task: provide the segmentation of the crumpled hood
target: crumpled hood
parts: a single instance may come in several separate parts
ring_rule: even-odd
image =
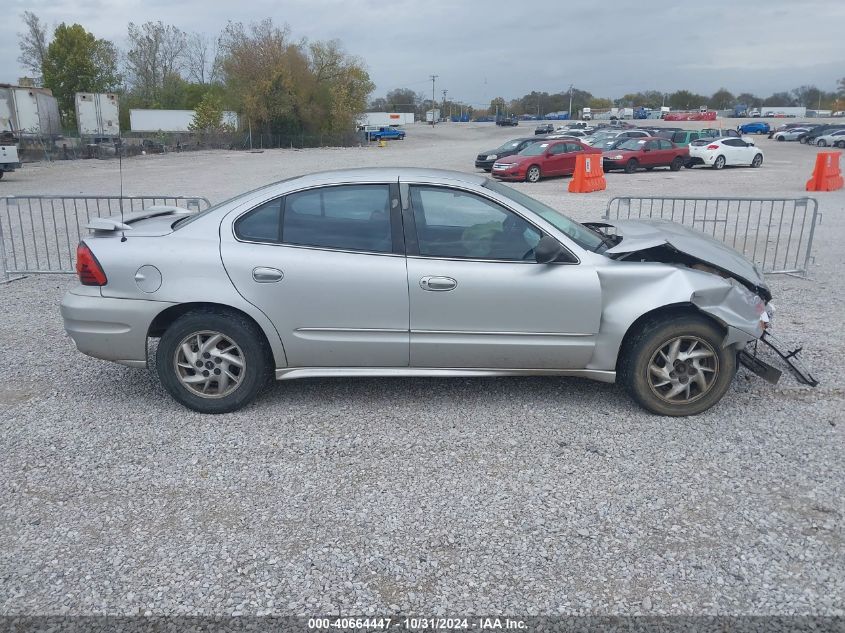
[[[763,276],[758,267],[735,250],[702,232],[671,221],[661,220],[608,220],[607,224],[614,226],[623,239],[619,244],[605,251],[609,255],[631,253],[667,244],[676,250],[735,276],[756,287],[768,289]]]

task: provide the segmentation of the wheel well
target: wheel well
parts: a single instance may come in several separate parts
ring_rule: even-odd
[[[149,327],[147,336],[154,338],[160,337],[167,329],[170,325],[183,315],[193,311],[204,309],[209,309],[221,312],[226,312],[244,317],[254,324],[263,337],[268,349],[269,349],[269,343],[263,330],[257,322],[248,314],[236,308],[222,304],[206,302],[195,302],[175,305],[164,310],[155,317]]]
[[[642,327],[646,322],[659,319],[663,320],[675,318],[682,316],[700,316],[710,321],[720,329],[725,330],[725,326],[709,315],[703,312],[690,303],[686,302],[662,306],[645,313],[636,319],[629,327],[624,336],[617,355],[616,368],[619,372],[619,362],[625,357],[629,345],[634,336]]]

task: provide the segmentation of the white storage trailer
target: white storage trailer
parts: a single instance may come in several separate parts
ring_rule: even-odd
[[[194,120],[195,110],[169,110],[147,109],[130,109],[130,129],[134,132],[190,132],[189,127]],[[237,129],[238,125],[238,118],[237,113],[230,111],[223,111],[223,122]]]
[[[61,135],[61,125],[59,115],[58,104],[49,89],[17,86],[6,84],[0,84],[0,130],[12,130],[18,135],[23,137],[32,136],[44,137]]]
[[[358,119],[358,128],[362,129],[369,126],[385,127],[390,126],[396,127],[414,123],[415,119],[414,113],[376,112],[370,112],[362,114]]]
[[[77,125],[80,136],[85,137],[107,138],[119,136],[119,102],[117,94],[107,93],[75,93],[75,105]]]

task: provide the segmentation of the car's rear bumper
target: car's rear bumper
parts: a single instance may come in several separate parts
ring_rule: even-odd
[[[175,304],[166,302],[102,297],[98,288],[81,286],[66,293],[60,307],[65,329],[80,351],[90,356],[131,366],[145,366],[147,355],[147,336],[151,322],[163,310]]]
[[[22,162],[14,162],[12,163],[0,163],[0,171],[5,171],[9,172],[13,171],[22,167]]]
[[[688,160],[688,164],[698,164],[713,165],[718,155],[717,151],[712,153],[693,155],[689,156]]]

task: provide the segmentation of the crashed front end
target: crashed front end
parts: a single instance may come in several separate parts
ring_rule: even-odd
[[[609,248],[603,253],[621,265],[611,266],[599,272],[605,299],[603,326],[604,331],[621,331],[627,318],[638,310],[645,295],[655,307],[692,306],[721,323],[727,332],[722,346],[735,348],[742,365],[773,384],[778,382],[782,372],[760,358],[760,344],[773,350],[789,367],[800,382],[816,387],[818,381],[805,369],[798,356],[802,348],[791,348],[772,335],[774,312],[771,292],[758,268],[735,250],[703,233],[676,223],[659,220],[626,220],[609,223],[594,223],[587,225],[605,234]],[[595,361],[609,361],[606,351],[598,349]]]

